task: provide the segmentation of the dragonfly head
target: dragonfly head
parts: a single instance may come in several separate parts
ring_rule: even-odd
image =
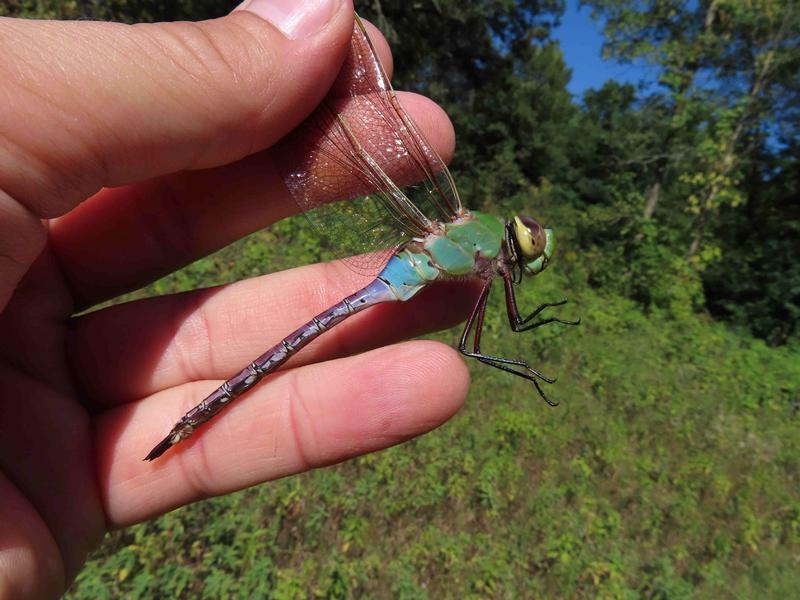
[[[536,275],[546,268],[555,250],[555,237],[552,229],[542,227],[535,219],[525,216],[519,215],[514,217],[511,229],[517,248],[521,255],[519,261],[527,275]]]

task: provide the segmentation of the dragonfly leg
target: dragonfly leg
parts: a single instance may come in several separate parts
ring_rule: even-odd
[[[487,303],[492,280],[488,280],[484,286],[474,309],[467,321],[459,345],[459,350],[463,355],[474,358],[483,363],[522,378],[533,383],[540,396],[551,406],[557,406],[558,403],[549,399],[542,389],[539,380],[543,381],[549,384],[555,383],[555,379],[548,378],[538,371],[529,366],[525,361],[488,355],[481,352],[480,345],[482,331]],[[467,349],[468,340],[474,326],[473,346],[471,351]]]
[[[579,325],[582,319],[572,320],[565,320],[553,317],[536,321],[532,323],[530,322],[546,309],[552,307],[561,306],[567,303],[567,299],[556,302],[542,304],[533,311],[526,317],[522,318],[518,309],[513,284],[513,280],[509,277],[505,277],[504,281],[506,297],[507,313],[511,327],[514,332],[525,332],[550,323],[558,323],[566,325]]]

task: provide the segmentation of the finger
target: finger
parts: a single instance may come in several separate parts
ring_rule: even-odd
[[[93,408],[122,404],[174,386],[193,381],[229,377],[311,318],[367,283],[367,279],[356,275],[340,262],[309,266],[273,274],[210,290],[202,290],[113,306],[75,319],[67,351],[73,362],[73,370]],[[466,283],[440,284],[409,302],[380,305],[354,316],[322,335],[292,359],[289,365],[294,366],[352,354],[454,325],[463,320],[474,303],[477,288]]]
[[[352,4],[345,0],[318,0],[296,4],[296,10],[281,14],[270,10],[271,2],[254,0],[245,9],[220,19],[197,23],[181,22],[129,26],[89,21],[65,22],[5,19],[0,22],[0,89],[4,98],[0,122],[0,188],[40,218],[61,215],[104,186],[116,186],[185,169],[207,168],[229,163],[273,144],[301,121],[317,105],[332,82],[345,55],[353,28]]]
[[[39,558],[42,575],[60,573],[60,585],[68,584],[85,561],[88,551],[99,543],[105,530],[94,474],[90,464],[91,440],[89,419],[81,407],[43,383],[13,370],[0,368],[0,447],[0,470],[27,501],[47,530],[48,545],[56,546],[56,553],[41,544],[37,523],[27,523],[32,540],[43,553]],[[0,597],[4,597],[2,577],[0,575]],[[46,563],[45,558],[58,559],[58,563]],[[31,400],[24,403],[17,402],[23,396]]]
[[[9,196],[0,190],[0,312],[5,308],[20,280],[44,247],[46,239],[45,231],[40,221]]]
[[[458,410],[467,392],[468,371],[454,350],[439,343],[419,341],[376,350],[363,355],[309,366],[276,375],[226,409],[226,414],[198,432],[155,463],[142,462],[142,456],[173,423],[175,416],[199,400],[219,382],[189,384],[157,394],[135,405],[121,407],[101,416],[96,423],[99,483],[110,525],[122,527],[205,497],[231,492],[257,483],[333,463],[393,445],[437,427]]]
[[[185,172],[126,187],[104,190],[52,224],[50,231],[52,244],[60,259],[60,264],[78,305],[86,306],[137,288],[297,211],[297,206],[288,193],[273,161],[273,152],[267,151],[226,166],[200,171]],[[452,156],[454,141],[453,129],[443,111],[428,99],[412,94],[401,94],[401,100],[435,148],[448,159]],[[386,170],[392,175],[392,164]]]
[[[54,598],[59,596],[65,588],[65,575],[59,561],[59,550],[45,524],[35,508],[29,504],[23,494],[0,472],[0,506],[4,507],[0,513],[0,576],[3,580],[0,584],[0,596],[7,598]]]

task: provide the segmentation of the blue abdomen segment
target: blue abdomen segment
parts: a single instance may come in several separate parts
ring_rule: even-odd
[[[427,254],[414,252],[406,249],[393,256],[379,275],[378,278],[388,284],[398,300],[405,301],[417,294],[421,289],[438,278],[440,271],[432,264],[431,259]]]

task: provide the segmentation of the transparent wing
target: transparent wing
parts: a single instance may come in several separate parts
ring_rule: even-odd
[[[439,222],[452,220],[461,215],[462,209],[457,190],[444,163],[400,105],[360,20],[357,17],[349,53],[335,82],[325,99],[312,115],[277,147],[277,160],[287,187],[300,208],[337,249],[337,254],[343,257],[353,254],[373,253],[345,259],[357,272],[374,273],[396,248],[413,237],[421,237],[434,230]]]

